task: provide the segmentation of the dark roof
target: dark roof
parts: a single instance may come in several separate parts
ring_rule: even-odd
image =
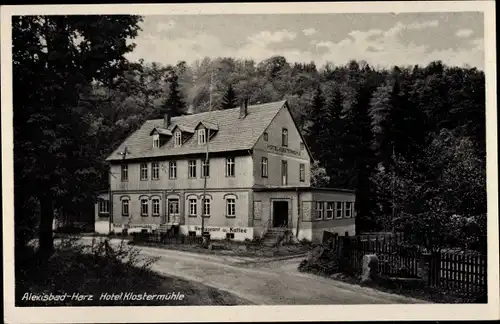
[[[171,136],[172,136],[172,132],[170,130],[162,128],[157,128],[159,127],[155,128],[150,132],[150,135],[152,135],[155,130],[158,134],[162,135]]]
[[[106,160],[111,161],[123,160],[123,156],[119,154],[127,147],[126,159],[148,158],[202,153],[206,152],[206,146],[197,144],[196,137],[190,133],[202,122],[211,129],[218,129],[217,133],[209,143],[209,152],[225,152],[251,149],[282,107],[286,104],[286,100],[275,102],[248,106],[248,113],[244,118],[240,118],[240,108],[220,110],[176,117],[171,118],[171,124],[167,130],[172,131],[177,125],[180,129],[188,130],[182,135],[190,137],[181,147],[174,147],[173,141],[169,141],[159,148],[153,148],[150,135],[154,128],[163,128],[163,119],[148,120],[136,131],[125,140]]]

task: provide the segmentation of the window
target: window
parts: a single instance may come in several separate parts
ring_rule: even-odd
[[[282,146],[287,147],[288,145],[288,130],[285,128],[283,128],[282,131]]]
[[[229,198],[227,199],[226,200],[226,207],[227,217],[235,217],[235,199],[233,198]]]
[[[343,210],[342,206],[342,202],[335,202],[335,217],[338,218],[342,218],[342,210]]]
[[[188,237],[196,237],[196,231],[188,231]]]
[[[234,177],[235,175],[235,158],[233,157],[228,157],[230,158],[226,158],[226,176],[229,177]]]
[[[159,134],[154,134],[153,137],[153,148],[158,148],[160,147],[160,143]]]
[[[141,202],[141,216],[148,216],[148,200],[146,199],[142,199]]]
[[[121,168],[121,181],[128,181],[128,165],[122,165]]]
[[[129,216],[129,201],[127,200],[122,200],[122,216]]]
[[[300,145],[300,150],[304,150],[305,148],[305,146],[303,142],[301,142]]]
[[[188,163],[188,177],[191,178],[196,178],[196,160],[190,160]]]
[[[179,213],[179,200],[177,199],[169,199],[168,203],[169,211],[169,215],[178,215]]]
[[[99,200],[99,214],[102,215],[108,215],[109,213],[109,200],[107,200],[101,199],[103,200]]]
[[[198,144],[201,145],[206,144],[206,130],[204,129],[199,129],[198,132]]]
[[[332,202],[327,202],[326,213],[326,219],[333,219],[334,215],[334,203]]]
[[[324,204],[323,202],[316,202],[315,210],[316,212],[316,219],[319,220],[323,219],[324,209],[323,210]]]
[[[159,163],[155,162],[153,162],[152,165],[152,179],[154,180],[158,180],[159,178]]]
[[[182,145],[182,135],[180,131],[176,131],[174,137],[174,146],[176,146],[177,147]]]
[[[299,169],[299,174],[300,182],[304,182],[305,180],[305,164],[300,164]]]
[[[203,216],[210,216],[210,200],[208,199],[203,199],[203,207],[204,205],[203,212]]]
[[[147,180],[148,178],[148,165],[144,163],[140,165],[140,180]]]
[[[352,206],[351,202],[345,202],[345,207],[344,212],[345,218],[350,218],[352,214]]]
[[[266,157],[262,157],[261,164],[261,175],[263,178],[267,178],[268,176],[268,158]]]
[[[264,132],[263,137],[264,141],[268,141],[268,133],[266,132]]]
[[[202,162],[202,166],[201,175],[203,178],[211,176],[210,175],[210,163],[209,159],[208,161],[203,160]]]
[[[197,199],[189,199],[189,216],[192,217],[196,217],[197,215]]]
[[[287,177],[288,179],[287,172],[287,161],[282,161],[282,167],[281,171],[282,177],[282,185],[287,185]]]
[[[176,161],[170,161],[169,164],[169,178],[172,179],[176,179],[177,177],[177,166]]]
[[[226,233],[226,239],[230,240],[233,239],[234,239],[234,233]]]
[[[160,214],[160,200],[156,198],[152,200],[152,202],[153,216],[159,216]]]

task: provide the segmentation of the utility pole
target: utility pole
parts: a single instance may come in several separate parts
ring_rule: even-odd
[[[210,130],[207,126],[206,131],[206,146],[205,165],[202,165],[202,169],[204,178],[204,184],[202,205],[201,234],[203,238],[203,242],[205,243],[205,218],[204,214],[205,210],[205,203],[207,187],[207,175],[204,168],[208,168],[209,158],[209,146],[210,134]],[[211,71],[210,79],[209,98],[209,115],[208,119],[210,120],[212,107],[212,91],[213,75],[213,71]]]

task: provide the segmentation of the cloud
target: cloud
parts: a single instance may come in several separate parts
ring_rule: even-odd
[[[406,28],[411,29],[421,30],[422,29],[434,27],[438,27],[439,23],[439,21],[437,20],[433,20],[431,21],[427,21],[419,23],[413,23],[406,25]]]
[[[482,38],[470,39],[468,44],[462,48],[451,48],[440,50],[434,50],[426,45],[419,45],[413,42],[403,42],[404,30],[422,30],[426,28],[434,28],[438,26],[438,21],[426,21],[417,23],[405,24],[399,22],[387,29],[354,30],[347,34],[345,38],[335,42],[330,38],[311,40],[307,43],[299,43],[293,48],[284,49],[268,45],[295,40],[298,34],[290,30],[268,31],[259,31],[243,39],[244,43],[236,47],[223,41],[223,35],[215,35],[204,32],[188,32],[174,38],[172,34],[167,37],[152,33],[144,33],[135,39],[137,46],[133,52],[126,56],[133,61],[142,58],[149,62],[159,62],[165,64],[175,64],[182,59],[190,63],[205,57],[232,57],[242,59],[252,59],[259,62],[274,55],[282,55],[290,62],[305,62],[314,61],[319,66],[328,61],[337,64],[345,64],[350,60],[363,60],[374,66],[390,67],[395,65],[404,66],[417,64],[424,65],[432,61],[441,60],[447,64],[461,66],[467,64],[482,69],[484,65],[484,42]],[[166,24],[171,29],[176,23]],[[165,31],[165,26],[160,28]],[[154,28],[159,29],[158,24]]]
[[[473,33],[474,32],[470,29],[458,29],[455,35],[458,37],[462,38],[466,38],[470,37]]]
[[[309,28],[302,30],[302,31],[305,36],[310,36],[316,33],[317,32],[315,28]]]
[[[158,22],[156,25],[156,32],[160,33],[164,33],[169,31],[175,27],[176,23],[174,20],[170,20],[166,22]]]
[[[427,28],[438,27],[438,21],[427,21],[418,23],[406,24],[399,22],[387,30],[373,29],[363,31],[357,30],[350,32],[346,38],[338,42],[326,41],[318,40],[314,43],[316,47],[327,51],[321,55],[316,57],[316,61],[320,62],[329,61],[339,64],[343,64],[353,59],[366,61],[370,64],[378,66],[388,66],[399,65],[401,66],[417,64],[424,65],[436,60],[441,60],[447,64],[461,66],[466,63],[479,68],[483,68],[484,62],[484,46],[482,38],[471,41],[469,48],[450,48],[443,50],[431,50],[427,45],[418,45],[413,42],[406,44],[402,42],[401,37],[404,30],[421,30]]]
[[[287,29],[282,31],[273,32],[267,31],[262,31],[256,34],[249,36],[248,39],[251,43],[258,44],[263,44],[279,43],[286,40],[294,40],[297,35],[293,32],[289,32]]]

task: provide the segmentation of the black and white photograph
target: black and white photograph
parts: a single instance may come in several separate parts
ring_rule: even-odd
[[[191,321],[347,320],[498,319],[498,209],[495,5],[494,1],[362,2],[242,3],[118,5],[2,6],[2,172],[5,323],[19,323]]]

